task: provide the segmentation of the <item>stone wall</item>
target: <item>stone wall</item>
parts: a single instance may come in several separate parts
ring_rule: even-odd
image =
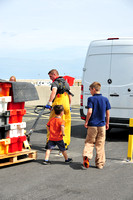
[[[50,88],[49,86],[36,86],[37,92],[38,92],[39,100],[34,101],[30,101],[26,102],[26,106],[35,105],[33,106],[40,105],[46,105],[49,99],[50,93],[51,93]],[[72,86],[71,89],[71,91],[74,95],[74,97],[72,97],[72,105],[80,105],[80,101],[81,87],[79,86]]]

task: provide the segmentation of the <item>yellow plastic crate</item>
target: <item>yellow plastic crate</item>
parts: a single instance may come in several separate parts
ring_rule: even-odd
[[[0,155],[4,154],[8,154],[9,146],[10,142],[10,138],[6,138],[8,139],[4,139],[0,140]]]

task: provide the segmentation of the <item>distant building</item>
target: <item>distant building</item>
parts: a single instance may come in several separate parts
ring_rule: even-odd
[[[49,79],[17,79],[17,81],[22,82],[29,82],[36,86],[50,86],[50,85],[52,81]]]
[[[49,79],[17,79],[18,82],[29,82],[36,86],[51,86],[49,85],[53,82]],[[74,81],[74,85],[72,86],[81,86],[81,80],[79,79],[75,79]]]
[[[81,86],[82,82],[81,79],[75,79],[74,84],[74,86]]]

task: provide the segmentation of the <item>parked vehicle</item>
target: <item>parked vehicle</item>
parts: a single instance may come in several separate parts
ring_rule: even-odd
[[[85,119],[87,112],[87,100],[90,95],[89,86],[92,82],[96,81],[100,82],[102,86],[101,91],[102,95],[107,97],[109,100],[111,105],[110,116],[110,127],[129,127],[129,119],[133,117],[133,38],[127,38],[123,39],[115,38],[107,38],[109,39],[93,41],[90,44],[86,57],[85,64],[83,69],[83,73],[81,91],[81,101],[80,114],[82,119]]]

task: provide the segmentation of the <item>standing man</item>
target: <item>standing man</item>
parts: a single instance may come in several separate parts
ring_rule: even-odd
[[[63,105],[64,109],[64,116],[63,114],[62,118],[65,122],[65,136],[63,138],[65,145],[66,149],[70,143],[71,129],[71,115],[70,111],[71,103],[71,97],[73,96],[71,92],[70,93],[70,88],[68,83],[67,83],[63,77],[60,77],[58,71],[56,69],[52,69],[52,70],[48,72],[48,74],[51,80],[53,81],[51,85],[51,92],[49,100],[46,106],[46,107],[50,106],[54,107],[56,105]],[[52,108],[50,115],[49,120],[54,117],[55,117],[55,113],[53,109]],[[47,129],[47,143],[49,139],[49,132]]]

